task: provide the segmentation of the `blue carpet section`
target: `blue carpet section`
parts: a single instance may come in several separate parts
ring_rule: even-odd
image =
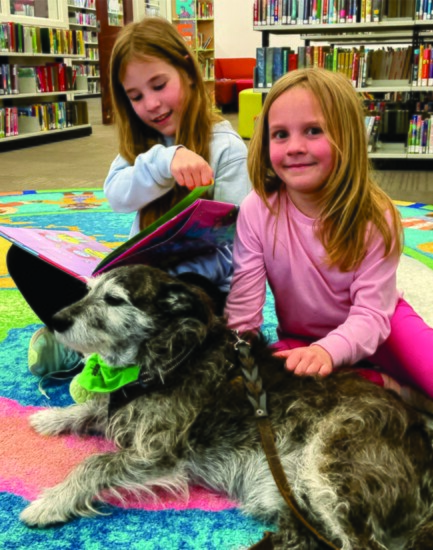
[[[199,510],[148,512],[140,510],[125,510],[106,506],[102,511],[109,514],[95,518],[83,518],[75,519],[65,525],[42,530],[26,528],[18,519],[19,515],[25,504],[25,500],[10,494],[0,493],[0,547],[4,550],[28,549],[35,550],[75,550],[79,549],[92,550],[124,549],[151,550],[208,550],[237,549],[249,547],[263,537],[263,531],[269,528],[248,517],[243,516],[238,510],[230,510],[219,512],[204,512]]]
[[[6,338],[0,345],[0,364],[2,367],[0,374],[0,396],[12,399],[26,406],[36,406],[40,407],[53,406],[66,406],[72,404],[72,400],[69,394],[68,387],[68,383],[50,381],[46,387],[50,398],[49,402],[39,391],[38,386],[39,379],[29,374],[27,366],[27,351],[29,342],[32,335],[41,325],[37,324],[30,325],[22,329],[11,329]]]

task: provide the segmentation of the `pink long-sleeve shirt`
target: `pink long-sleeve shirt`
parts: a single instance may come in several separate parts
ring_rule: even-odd
[[[372,241],[365,258],[356,271],[342,272],[336,267],[330,267],[324,262],[325,250],[313,230],[314,220],[306,216],[297,209],[284,192],[282,196],[278,221],[255,192],[251,192],[242,203],[237,223],[237,233],[234,246],[234,274],[226,308],[229,326],[242,331],[259,329],[263,321],[262,311],[265,301],[267,279],[274,296],[278,326],[277,332],[280,339],[291,336],[311,339],[328,351],[335,367],[354,363],[373,354],[379,345],[385,341],[390,332],[390,319],[394,312],[399,295],[396,287],[397,253],[383,257],[384,245],[380,234]],[[268,199],[271,207],[276,208],[278,199],[276,193]]]

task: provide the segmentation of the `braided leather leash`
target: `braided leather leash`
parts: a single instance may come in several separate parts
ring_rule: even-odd
[[[247,396],[254,409],[262,444],[268,463],[276,484],[285,501],[294,515],[315,537],[326,545],[334,550],[342,550],[323,536],[307,521],[300,511],[294,499],[292,491],[281,463],[275,443],[275,439],[271,423],[268,416],[267,405],[267,398],[266,393],[263,388],[262,381],[259,375],[258,368],[251,354],[251,346],[247,341],[240,339],[238,335],[234,332],[236,341],[234,347],[237,353],[237,357],[240,363],[244,382],[247,392]],[[273,548],[273,544],[270,538],[270,533],[266,532],[264,538],[251,548],[255,550],[265,550]]]

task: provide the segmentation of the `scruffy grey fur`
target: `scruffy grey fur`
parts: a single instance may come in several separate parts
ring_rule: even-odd
[[[148,266],[121,267],[90,281],[88,296],[55,316],[56,337],[63,343],[85,354],[97,352],[111,365],[139,364],[147,374],[165,382],[147,395],[137,398],[108,417],[106,398],[96,398],[78,405],[41,411],[31,416],[33,429],[44,435],[99,432],[116,443],[118,450],[89,457],[76,467],[61,484],[47,490],[21,513],[21,519],[32,527],[67,521],[74,516],[90,516],[96,513],[101,494],[117,494],[118,489],[151,495],[158,486],[187,496],[189,483],[204,485],[240,502],[244,511],[264,520],[279,522],[279,532],[273,536],[275,547],[299,550],[312,550],[324,547],[295,520],[279,493],[266,462],[252,408],[237,377],[229,373],[228,364],[235,360],[231,335],[222,318],[216,317],[204,293]],[[264,340],[258,336],[251,348],[268,392],[268,402],[278,450],[299,507],[319,532],[344,550],[389,549],[424,550],[433,549],[433,432],[428,429],[422,417],[402,402],[399,397],[351,373],[337,372],[328,377],[298,377],[284,371],[282,360],[273,357]],[[170,359],[191,349],[192,353],[183,364],[170,371]]]

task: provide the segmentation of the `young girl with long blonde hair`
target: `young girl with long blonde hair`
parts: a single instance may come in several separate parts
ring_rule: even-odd
[[[118,34],[111,54],[110,67],[110,81],[112,102],[119,143],[119,153],[112,164],[104,185],[104,193],[115,212],[137,212],[129,235],[132,236],[165,213],[196,187],[213,184],[207,197],[224,202],[239,204],[251,188],[247,168],[247,147],[229,123],[215,112],[196,58],[174,26],[164,18],[148,17],[141,21],[126,25]],[[9,272],[28,303],[46,326],[39,329],[32,337],[29,347],[29,367],[31,372],[40,376],[50,376],[64,370],[69,371],[82,368],[82,357],[58,344],[49,328],[52,316],[62,308],[81,298],[86,292],[85,284],[55,269],[15,246],[11,246],[7,258]],[[199,257],[172,267],[171,273],[203,286],[213,298],[218,310],[222,309],[229,287],[232,274],[232,253],[230,247],[223,247],[214,254]]]
[[[241,205],[234,248],[234,274],[226,308],[229,325],[241,331],[257,331],[262,323],[267,281],[274,295],[278,327],[277,354],[286,358],[286,368],[300,375],[328,375],[334,369],[366,361],[386,373],[378,378],[377,370],[364,375],[382,384],[391,385],[393,377],[400,383],[416,388],[433,399],[433,332],[402,297],[396,286],[396,273],[402,248],[402,229],[398,212],[390,199],[373,180],[368,159],[363,108],[359,97],[348,79],[341,74],[321,69],[304,69],[291,72],[279,79],[267,95],[249,150],[249,172],[254,190]]]

